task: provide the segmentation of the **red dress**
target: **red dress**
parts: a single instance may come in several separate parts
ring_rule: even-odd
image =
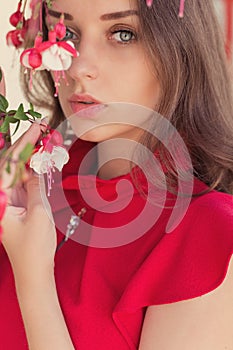
[[[78,184],[76,173],[80,160],[65,167],[63,178],[64,197],[58,181],[54,184],[53,193],[51,201],[57,226],[64,233],[73,210],[75,214],[85,207],[86,213],[74,236],[74,240],[70,240],[57,252],[55,260],[55,271],[58,294],[66,322],[75,347],[80,350],[100,350],[104,349],[119,350],[137,350],[144,317],[147,306],[175,302],[200,296],[218,287],[225,277],[233,249],[233,200],[232,196],[214,191],[192,199],[187,211],[179,225],[175,227],[171,233],[166,233],[167,224],[172,213],[173,208],[154,209],[154,216],[158,218],[152,224],[153,212],[150,207],[148,216],[143,216],[140,222],[135,221],[145,206],[145,200],[133,185],[130,174],[109,180],[96,179],[93,175],[81,175]],[[17,302],[11,269],[4,248],[0,247],[0,349],[7,350],[28,350],[24,329]],[[102,200],[90,203],[95,185]],[[89,148],[89,144],[80,142],[78,153],[84,155]],[[207,186],[195,179],[194,191],[202,191]],[[115,202],[115,207],[108,212],[108,204]],[[58,232],[58,242],[65,236]],[[129,194],[132,198],[129,203],[125,201]],[[132,222],[136,222],[135,226],[127,226]],[[101,232],[99,228],[104,228],[104,236]],[[121,197],[116,196],[121,189]],[[122,180],[120,187],[115,187]]]

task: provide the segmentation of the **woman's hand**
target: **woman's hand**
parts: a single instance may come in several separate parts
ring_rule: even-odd
[[[3,188],[7,191],[9,203],[2,222],[3,226],[3,230],[2,241],[11,263],[14,275],[17,295],[26,332],[29,348],[35,350],[61,350],[65,349],[70,350],[74,349],[60,306],[57,294],[54,273],[54,257],[56,246],[56,233],[46,195],[42,201],[43,187],[44,184],[39,182],[39,177],[30,175],[28,179],[17,186],[17,189],[12,190],[8,188],[14,174],[14,167],[12,167],[13,174],[10,176],[3,171]],[[41,126],[34,123],[18,142],[12,146],[10,150],[15,160],[28,142],[35,144],[40,136],[41,130]],[[2,161],[2,170],[5,166],[4,161]]]
[[[30,175],[26,182],[18,184],[14,190],[10,189],[9,186],[14,175],[14,166],[11,167],[12,173],[10,175],[3,171],[2,184],[3,189],[7,192],[9,204],[7,208],[2,222],[3,226],[3,232],[2,241],[11,263],[15,277],[16,282],[20,284],[23,279],[24,283],[26,278],[28,282],[38,273],[42,274],[49,270],[53,272],[53,264],[56,245],[56,237],[55,228],[53,223],[49,205],[45,195],[43,201],[41,197],[43,193],[43,184],[39,183],[39,177]],[[41,126],[37,124],[33,124],[30,128],[15,145],[11,147],[12,157],[16,161],[19,154],[28,142],[35,144],[40,136],[41,130]],[[4,168],[4,164],[1,166]]]
[[[49,206],[45,204],[41,197],[41,186],[39,183],[39,178],[31,175],[26,184],[25,189],[27,201],[25,207],[17,207],[13,205],[9,205],[6,210],[3,220],[3,232],[2,241],[11,263],[15,278],[16,285],[20,287],[21,283],[25,285],[25,283],[34,283],[34,278],[45,278],[50,275],[53,277],[54,257],[56,246],[56,232],[51,215]]]

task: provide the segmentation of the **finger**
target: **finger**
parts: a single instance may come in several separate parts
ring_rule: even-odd
[[[39,138],[41,133],[41,129],[39,124],[33,123],[31,126],[14,145],[10,147],[4,157],[4,158],[0,164],[0,168],[3,170],[7,168],[7,163],[6,159],[9,158],[14,161],[10,163],[10,173],[6,171],[2,171],[3,174],[2,179],[3,184],[2,185],[5,190],[10,186],[14,178],[16,169],[17,162],[20,154],[25,148],[28,143],[35,145]]]
[[[18,157],[19,155],[28,143],[35,145],[39,139],[41,134],[41,128],[39,124],[35,123],[33,123],[29,128],[16,142],[12,147],[13,151],[13,159],[18,159]]]
[[[37,213],[37,216],[40,212],[40,215],[49,217],[51,221],[53,221],[52,216],[51,209],[49,203],[47,199],[45,185],[44,181],[44,177],[42,176],[31,175],[29,179],[26,184],[27,196],[27,211],[29,216],[34,214]]]
[[[11,206],[7,206],[4,216],[1,222],[2,230],[3,228],[3,233],[1,238],[1,242],[2,242],[5,247],[7,242],[8,243],[15,239],[15,235],[18,231],[26,215],[26,209],[24,208]]]
[[[1,93],[4,97],[6,93],[5,83],[4,74],[3,76],[3,72],[1,69],[2,75],[2,79],[0,83],[0,95]]]

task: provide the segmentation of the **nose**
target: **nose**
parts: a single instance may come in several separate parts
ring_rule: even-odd
[[[80,45],[79,50],[79,56],[75,58],[73,58],[73,61],[71,66],[67,72],[70,76],[72,79],[77,80],[83,81],[84,80],[93,80],[97,78],[99,73],[97,63],[98,61],[96,57],[96,52],[93,52],[93,49],[86,47],[85,48]]]

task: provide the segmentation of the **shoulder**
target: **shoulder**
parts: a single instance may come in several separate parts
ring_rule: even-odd
[[[190,203],[190,204],[178,229],[182,229],[183,227],[188,225],[190,230],[194,231],[198,231],[198,227],[201,230],[216,232],[223,229],[223,228],[232,233],[232,240],[233,238],[233,197],[232,195],[215,191],[211,191],[204,194],[193,198]]]
[[[207,293],[217,288],[224,280],[233,251],[233,200],[231,195],[213,191],[207,193],[193,198],[183,218],[172,232],[164,234],[158,245],[155,246],[151,254],[150,263],[158,269],[162,271],[160,285],[164,291],[160,294],[159,303],[161,304],[179,301],[198,297]]]
[[[206,210],[210,210],[219,211],[220,214],[226,215],[224,214],[231,215],[233,218],[233,196],[229,194],[220,192],[213,190],[211,191],[206,193],[202,195],[193,198],[192,205],[195,206],[199,206]]]
[[[198,349],[215,350],[233,349],[232,327],[233,321],[233,298],[233,260],[232,256],[233,248],[233,196],[215,191],[211,191],[207,193],[193,198],[180,224],[170,233],[165,235],[163,241],[167,256],[165,261],[167,265],[163,272],[163,280],[167,280],[163,286],[159,305],[150,305],[146,310],[139,350],[151,350],[156,347],[166,350],[171,349],[185,349],[194,350]]]
[[[166,350],[171,349],[185,349],[194,350],[198,349],[213,350],[233,349],[233,343],[232,333],[233,315],[232,311],[233,307],[233,260],[232,260],[226,277],[223,283],[216,289],[200,297],[164,305],[150,306],[147,310],[143,326],[141,339],[140,350],[151,350],[157,347]]]

